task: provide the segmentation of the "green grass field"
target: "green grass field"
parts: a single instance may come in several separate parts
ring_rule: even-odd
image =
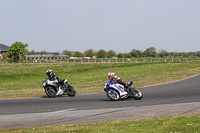
[[[46,69],[50,68],[62,79],[68,78],[69,82],[76,90],[78,94],[97,92],[103,92],[103,84],[108,80],[107,73],[111,71],[115,72],[117,76],[121,77],[125,82],[133,81],[135,87],[140,87],[163,83],[180,79],[196,74],[200,72],[200,63],[196,63],[191,63],[116,63],[82,64],[73,64],[51,65],[47,64],[43,65],[39,64],[14,64],[0,65],[0,98],[7,98],[30,97],[40,97],[45,95],[44,90],[42,87],[42,82],[46,77]]]
[[[10,129],[0,130],[0,133],[52,133],[113,133],[111,132],[120,133],[199,133],[200,131],[200,114],[189,114],[191,115],[173,116],[158,117],[152,118],[148,118],[132,120],[121,121],[109,122],[94,123],[76,124],[64,125],[54,126],[34,127],[23,128],[15,129]]]

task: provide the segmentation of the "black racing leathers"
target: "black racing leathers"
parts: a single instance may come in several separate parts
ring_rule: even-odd
[[[111,81],[115,83],[118,83],[124,86],[126,91],[128,88],[129,88],[124,81],[120,79],[121,78],[116,76],[112,78]]]

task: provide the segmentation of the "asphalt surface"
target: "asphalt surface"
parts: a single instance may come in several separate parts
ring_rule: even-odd
[[[120,101],[110,101],[104,92],[100,93],[77,95],[74,97],[65,97],[50,98],[46,97],[34,98],[10,99],[4,100],[0,100],[0,129],[38,126],[53,125],[72,124],[93,122],[112,121],[132,119],[151,117],[163,116],[168,115],[179,115],[191,113],[200,113],[200,74],[199,74],[192,77],[178,81],[148,87],[138,88],[143,92],[144,96],[142,100],[127,99]]]

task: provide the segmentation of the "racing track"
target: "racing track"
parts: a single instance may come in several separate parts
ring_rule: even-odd
[[[169,115],[180,115],[190,113],[200,113],[200,74],[199,74],[192,77],[182,80],[165,84],[141,88],[139,89],[143,92],[144,96],[142,100],[138,101],[131,99],[120,101],[114,102],[109,100],[104,92],[102,93],[98,93],[78,95],[74,97],[65,97],[49,98],[45,97],[37,98],[10,99],[4,100],[0,100],[0,129],[13,128],[25,127],[34,126],[57,125],[68,124],[85,123],[92,122],[111,121],[132,119],[149,117],[153,117]]]

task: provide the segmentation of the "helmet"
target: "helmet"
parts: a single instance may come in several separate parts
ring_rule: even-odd
[[[113,72],[109,72],[108,75],[109,80],[110,80],[114,77],[115,73]]]
[[[52,69],[48,69],[46,72],[49,78],[51,75],[52,77],[53,71]]]

